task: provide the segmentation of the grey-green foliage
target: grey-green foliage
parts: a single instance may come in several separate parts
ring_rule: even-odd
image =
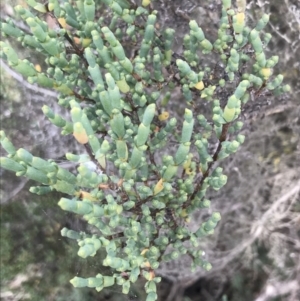
[[[15,11],[30,28],[31,34],[23,31],[10,18],[1,24],[3,34],[7,37],[1,44],[1,56],[6,59],[11,67],[20,73],[30,82],[60,91],[59,104],[70,110],[70,120],[66,120],[52,111],[49,107],[43,105],[43,112],[52,123],[61,128],[63,135],[73,134],[75,139],[85,147],[85,153],[79,154],[66,153],[67,159],[78,164],[76,175],[52,161],[36,157],[24,149],[16,150],[8,138],[1,131],[1,143],[8,155],[0,159],[2,167],[39,182],[41,186],[31,187],[31,193],[43,194],[56,190],[67,194],[57,203],[62,209],[80,215],[91,225],[96,228],[92,235],[63,228],[61,235],[76,240],[79,246],[78,257],[96,256],[99,250],[106,252],[106,257],[102,264],[115,270],[113,275],[92,275],[88,278],[75,277],[70,282],[76,287],[93,287],[99,291],[114,284],[121,285],[124,293],[128,293],[130,286],[140,275],[146,279],[147,301],[156,300],[156,284],[161,279],[154,274],[161,261],[175,260],[183,254],[189,254],[193,260],[192,268],[199,266],[209,270],[212,266],[202,258],[202,251],[188,249],[183,242],[190,241],[193,247],[197,247],[199,239],[212,233],[221,217],[216,211],[195,230],[191,231],[188,226],[189,216],[197,209],[210,207],[210,201],[204,197],[208,188],[219,189],[226,185],[227,178],[221,167],[214,168],[215,163],[235,152],[244,141],[245,137],[237,134],[243,124],[240,119],[242,109],[249,99],[271,91],[277,95],[289,91],[289,86],[282,86],[283,75],[271,76],[279,57],[266,58],[265,48],[271,36],[263,31],[270,17],[264,14],[253,30],[246,25],[247,13],[241,4],[236,8],[229,1],[223,0],[222,14],[216,41],[210,41],[194,19],[189,22],[190,31],[183,38],[184,51],[176,54],[171,50],[176,31],[169,28],[157,30],[157,11],[153,10],[151,1],[144,0],[141,4],[122,0],[103,0],[96,3],[92,0],[79,0],[74,4],[52,0],[46,5],[27,0],[30,10],[17,5]],[[20,58],[8,41],[12,38],[44,55],[47,67],[42,70],[27,60]],[[175,87],[180,87],[186,106],[182,120],[172,115],[172,92]],[[54,30],[40,18],[41,14],[51,16],[58,26]],[[206,117],[201,112],[201,107],[207,103],[211,106],[211,112]],[[98,168],[93,171],[84,164],[91,160]],[[129,49],[134,46],[138,51],[129,57]],[[214,57],[215,64],[208,65],[209,57]],[[174,152],[170,146],[175,141],[177,146]],[[211,143],[216,143],[217,147],[212,152]]]

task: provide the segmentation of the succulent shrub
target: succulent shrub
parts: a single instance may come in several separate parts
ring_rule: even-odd
[[[176,259],[185,254],[192,258],[192,270],[199,266],[208,270],[212,267],[202,256],[202,252],[196,248],[200,239],[213,233],[221,216],[215,211],[195,229],[189,228],[189,221],[194,211],[211,206],[206,194],[209,189],[220,190],[226,183],[227,177],[216,163],[236,152],[245,139],[239,132],[243,125],[241,114],[248,102],[271,92],[277,95],[290,91],[289,85],[282,85],[283,75],[273,75],[273,69],[278,61],[278,56],[267,57],[264,51],[272,35],[264,32],[270,16],[264,14],[253,29],[247,25],[246,1],[237,1],[236,7],[228,0],[223,0],[217,39],[212,41],[193,19],[189,23],[189,31],[182,40],[183,50],[179,53],[172,51],[175,32],[172,28],[158,28],[157,23],[159,14],[151,0],[136,1],[118,0],[79,0],[74,2],[51,0],[46,4],[26,0],[28,7],[16,6],[15,11],[27,25],[28,31],[18,27],[13,19],[7,19],[1,26],[4,38],[1,42],[1,55],[13,69],[20,73],[30,82],[59,92],[58,103],[70,111],[69,121],[57,114],[45,104],[42,109],[46,117],[61,130],[62,135],[72,135],[85,148],[83,153],[66,153],[66,158],[77,165],[77,172],[72,172],[60,166],[53,160],[46,160],[34,156],[23,148],[17,150],[2,130],[0,138],[2,146],[8,153],[7,157],[1,157],[1,167],[41,183],[29,189],[32,193],[43,194],[56,190],[65,194],[57,203],[62,209],[82,216],[94,229],[91,233],[79,232],[64,227],[61,231],[62,236],[75,240],[79,246],[78,257],[96,256],[101,251],[106,254],[102,264],[113,269],[113,275],[91,275],[87,278],[75,277],[70,282],[76,287],[92,287],[98,291],[115,284],[121,285],[123,293],[127,294],[132,284],[142,275],[146,280],[147,301],[157,300],[156,285],[160,280],[155,271],[162,262]],[[45,65],[34,65],[26,59],[21,59],[11,45],[12,39],[45,57]],[[43,21],[47,15],[57,24],[55,30]],[[172,96],[180,92],[181,105]],[[90,169],[86,163],[92,161],[95,169]]]

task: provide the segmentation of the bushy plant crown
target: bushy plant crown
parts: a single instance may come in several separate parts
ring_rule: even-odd
[[[289,91],[289,85],[282,86],[283,75],[273,75],[273,69],[278,61],[278,56],[266,57],[265,49],[272,36],[264,31],[270,17],[264,14],[254,28],[247,27],[246,20],[245,1],[237,1],[237,8],[228,0],[223,0],[217,39],[213,42],[199,26],[195,20],[189,21],[189,31],[183,38],[183,52],[177,53],[172,50],[175,32],[172,28],[159,29],[157,21],[159,13],[153,9],[153,1],[102,0],[98,1],[89,0],[65,1],[51,0],[45,5],[32,0],[27,0],[28,7],[16,6],[15,10],[28,26],[30,33],[19,28],[11,18],[1,24],[2,31],[7,39],[1,42],[1,56],[8,61],[10,66],[25,77],[28,81],[60,92],[58,104],[70,110],[70,120],[66,120],[44,104],[42,109],[47,118],[55,125],[61,128],[63,135],[72,135],[85,149],[84,153],[67,153],[65,158],[78,164],[76,175],[51,160],[45,160],[34,156],[23,148],[17,150],[1,130],[1,144],[9,154],[1,159],[1,167],[15,172],[17,176],[24,176],[42,184],[29,190],[34,193],[43,194],[54,190],[64,193],[58,204],[62,209],[82,216],[96,230],[91,233],[78,232],[65,228],[61,232],[62,236],[76,240],[79,246],[78,257],[94,256],[101,251],[107,255],[101,264],[113,268],[114,272],[111,276],[99,274],[88,278],[75,277],[70,282],[76,287],[93,287],[98,291],[115,284],[121,285],[123,293],[128,293],[131,285],[142,275],[147,281],[145,287],[148,301],[157,300],[156,285],[160,280],[155,271],[163,261],[174,260],[185,254],[192,258],[192,269],[200,266],[208,270],[212,267],[202,256],[202,251],[197,249],[198,243],[202,237],[212,234],[220,218],[220,213],[215,212],[195,230],[190,230],[189,221],[194,210],[209,208],[210,202],[205,195],[209,188],[218,190],[226,184],[227,178],[221,167],[215,167],[215,163],[236,152],[246,137],[237,133],[242,128],[241,113],[245,104],[270,90],[277,95]],[[28,60],[20,58],[8,41],[12,38],[45,56],[46,68],[35,66]],[[185,104],[184,113],[173,98],[177,88]],[[52,30],[44,20],[46,15],[51,17],[58,27]],[[92,171],[86,164],[90,160],[98,167]],[[208,114],[201,114],[203,106],[211,108]]]

